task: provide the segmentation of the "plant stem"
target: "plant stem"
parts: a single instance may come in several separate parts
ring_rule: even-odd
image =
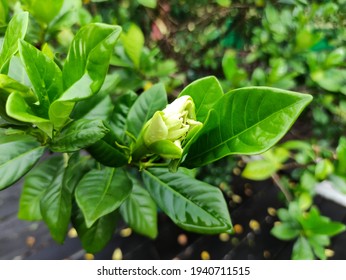
[[[272,178],[277,187],[281,190],[288,202],[292,201],[293,199],[292,195],[291,194],[286,188],[285,186],[281,184],[279,176],[275,173],[272,176]]]

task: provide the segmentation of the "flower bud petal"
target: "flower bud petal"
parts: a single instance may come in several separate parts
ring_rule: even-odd
[[[149,146],[154,142],[166,139],[168,134],[168,129],[162,117],[162,112],[157,111],[152,118],[148,123],[144,133],[144,141],[147,146]]]

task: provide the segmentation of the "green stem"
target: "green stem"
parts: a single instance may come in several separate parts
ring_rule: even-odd
[[[132,160],[133,162],[137,162],[139,161],[148,154],[150,154],[150,152],[148,148],[146,146],[144,142],[143,137],[139,137],[133,149],[132,156]]]

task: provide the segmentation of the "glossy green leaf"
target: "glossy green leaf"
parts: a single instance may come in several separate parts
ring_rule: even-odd
[[[7,96],[14,91],[18,92],[29,101],[35,102],[37,100],[33,93],[30,90],[30,88],[14,79],[6,75],[2,74],[0,74],[0,87],[1,95],[7,95]]]
[[[272,228],[271,233],[273,235],[277,238],[283,240],[291,240],[297,237],[298,237],[299,234],[301,230],[293,226],[292,224],[288,223],[281,223],[277,225],[276,225]]]
[[[30,44],[22,40],[21,39],[19,46],[19,52],[27,73],[29,77],[35,93],[40,103],[41,111],[46,112],[44,117],[48,118],[48,110],[49,106],[53,101],[59,97],[62,92],[62,74],[60,69],[53,60],[44,54],[36,48]]]
[[[19,56],[13,56],[10,61],[8,71],[8,76],[22,84],[30,88],[32,88],[31,82],[27,74],[24,66]]]
[[[214,107],[218,100],[224,96],[223,91],[221,86],[218,80],[213,76],[202,78],[193,82],[183,89],[183,91],[179,94],[179,98],[181,96],[187,95],[191,96],[194,102],[196,115],[197,120],[203,123],[206,119],[210,110]]]
[[[137,0],[139,4],[140,4],[146,7],[154,9],[155,7],[156,9],[157,1],[158,0]]]
[[[91,169],[89,161],[86,157],[81,157],[76,153],[71,156],[66,167],[62,159],[57,162],[50,162],[55,166],[56,170],[55,174],[49,174],[46,176],[50,179],[49,184],[41,200],[40,206],[43,219],[47,225],[53,238],[59,243],[63,243],[65,239],[68,230],[72,209],[72,194],[77,184],[84,174]]]
[[[15,119],[20,121],[34,124],[43,131],[49,136],[52,137],[52,133],[53,127],[52,123],[47,119],[37,116],[33,110],[35,103],[32,105],[33,107],[29,106],[28,104],[21,94],[17,92],[13,92],[8,98],[6,105],[6,111],[9,116]]]
[[[71,214],[72,198],[71,194],[68,189],[63,183],[64,169],[64,163],[62,157],[59,157],[60,160],[56,162],[50,162],[50,164],[54,164],[51,169],[55,168],[55,173],[47,174],[46,176],[49,181],[44,180],[47,184],[46,189],[41,199],[40,204],[41,214],[43,219],[47,225],[54,240],[59,243],[63,243],[67,232]]]
[[[24,3],[24,8],[30,12],[35,18],[43,23],[48,24],[57,16],[63,4],[64,0],[22,0],[23,5]]]
[[[65,127],[57,137],[55,137],[50,145],[51,150],[57,152],[73,152],[89,146],[93,144],[103,138],[109,130],[105,126],[101,120],[89,120],[81,119],[76,121],[75,121]]]
[[[133,184],[133,189],[131,193],[121,206],[120,208],[120,212],[122,216],[125,221],[132,229],[138,233],[149,237],[153,239],[157,236],[158,232],[157,227],[157,210],[155,202],[152,199],[149,194],[141,185],[137,179],[130,177]]]
[[[108,126],[107,127],[109,130],[107,134],[101,139],[95,143],[87,147],[87,151],[98,161],[102,164],[106,166],[113,167],[119,167],[123,166],[127,164],[129,160],[129,152],[123,147],[118,145],[118,140],[115,134],[112,132]]]
[[[140,60],[145,40],[144,35],[140,28],[136,25],[132,23],[131,23],[128,29],[122,33],[121,38],[126,53],[138,69],[140,66]]]
[[[66,166],[63,181],[63,183],[69,191],[70,193],[74,193],[75,188],[84,175],[91,170],[94,166],[94,161],[90,159],[89,155],[84,156],[80,156],[80,152],[75,152],[77,153],[73,153],[69,159],[67,167]]]
[[[94,120],[96,119],[105,121],[109,119],[113,109],[114,105],[113,105],[111,96],[107,93],[101,92],[88,99],[81,101],[77,103],[72,114],[72,119],[83,119]]]
[[[193,178],[180,171],[176,173],[171,173],[162,168],[152,168],[147,170],[143,171],[143,180],[148,191],[157,204],[176,224],[184,229],[195,232],[207,234],[213,234],[225,232],[231,232],[232,226],[226,203],[221,191],[217,188]]]
[[[113,52],[113,48],[121,32],[121,27],[114,25],[109,25],[101,23],[93,23],[85,26],[80,29],[74,38],[69,50],[63,69],[64,88],[67,89],[83,78],[84,75],[88,75],[92,82],[91,89],[94,93],[98,91],[102,85],[107,73],[110,57]],[[72,99],[77,98],[80,96],[69,96],[69,99],[74,100]]]
[[[121,169],[106,168],[102,170],[93,170],[87,173],[81,180],[77,186],[75,191],[75,195],[77,203],[84,215],[87,227],[90,227],[101,217],[112,212],[118,208],[128,196],[132,189],[132,183],[125,172]]]
[[[73,211],[72,221],[74,228],[75,228],[82,243],[83,248],[90,253],[95,253],[101,250],[110,240],[113,234],[117,224],[119,215],[116,210],[107,215],[103,216],[94,223],[91,227],[87,227],[82,211],[76,207]]]
[[[6,111],[6,106],[7,100],[10,94],[14,91],[15,91],[22,95],[22,97],[31,102],[35,102],[36,99],[32,92],[31,92],[29,88],[6,75],[2,74],[0,74],[0,115],[3,119],[12,124],[23,125],[23,123],[8,116],[7,112]]]
[[[61,156],[55,156],[46,160],[41,163],[30,172],[25,178],[23,189],[20,199],[18,217],[21,219],[32,221],[35,220],[40,220],[42,219],[40,202],[42,198],[46,192],[51,183],[53,179],[56,175],[58,171],[63,164],[63,160]]]
[[[114,109],[110,119],[110,126],[113,132],[116,136],[119,141],[123,141],[125,136],[126,119],[128,114],[131,107],[134,103],[137,98],[137,96],[134,92],[130,91],[129,91],[119,97],[115,102]]]
[[[167,95],[163,84],[157,84],[152,87],[148,90],[142,93],[137,99],[131,108],[127,116],[126,124],[126,128],[128,132],[130,132],[133,136],[138,137],[144,124],[153,116],[156,111],[164,109],[167,104]]]
[[[68,55],[63,68],[63,78],[65,91],[51,106],[49,110],[49,117],[57,128],[62,127],[68,118],[73,109],[75,102],[89,98],[100,90],[108,70],[109,62],[115,44],[120,34],[121,30],[120,26],[115,26],[99,23],[93,23],[82,27],[76,35],[71,44]]]
[[[228,155],[237,154],[254,154],[261,153],[267,150],[279,141],[290,128],[299,115],[312,99],[310,95],[297,93],[288,91],[265,87],[250,87],[231,91],[222,97],[213,108],[208,119],[200,133],[198,139],[193,143],[185,160],[182,165],[190,168],[204,165],[217,160]]]
[[[294,260],[312,260],[314,259],[314,255],[311,247],[308,241],[305,237],[302,236],[301,235],[295,243],[293,247],[292,257],[290,257]]]
[[[18,49],[18,40],[23,39],[26,33],[28,25],[28,12],[22,12],[14,15],[9,24],[6,31],[4,41],[0,53],[0,73],[4,74],[8,74],[8,69],[9,63],[13,55],[17,53]]]
[[[22,135],[15,135],[11,136],[5,136],[0,138],[0,190],[1,190],[10,186],[18,180],[30,170],[35,164],[43,154],[45,148],[40,145],[33,137]]]

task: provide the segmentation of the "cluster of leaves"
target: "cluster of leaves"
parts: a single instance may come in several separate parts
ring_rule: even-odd
[[[281,222],[274,227],[271,232],[276,237],[283,240],[290,240],[297,239],[293,245],[292,259],[299,260],[308,260],[316,258],[316,257],[323,260],[327,259],[325,252],[325,247],[330,245],[330,237],[338,234],[346,229],[346,226],[340,223],[331,221],[328,217],[322,216],[317,208],[313,207],[307,212],[303,212],[297,202],[292,202],[288,205],[288,209],[282,208],[278,210],[277,214]]]
[[[324,247],[331,245],[328,236],[333,236],[345,230],[345,225],[332,221],[326,217],[321,216],[317,207],[313,205],[314,201],[313,199],[316,194],[316,186],[322,182],[329,182],[332,187],[342,193],[346,193],[345,159],[346,145],[346,140],[343,136],[340,140],[336,150],[326,147],[316,145],[312,146],[308,142],[295,140],[286,142],[268,151],[257,158],[249,160],[242,174],[243,177],[253,180],[264,180],[269,178],[273,178],[275,182],[284,193],[288,202],[288,210],[283,208],[278,211],[278,217],[282,222],[282,224],[277,224],[272,230],[272,234],[278,238],[284,240],[291,240],[298,238],[295,243],[292,255],[292,259],[312,259],[316,257],[325,260]]]
[[[316,194],[315,187],[322,181],[330,181],[334,188],[345,193],[344,144],[345,140],[342,136],[345,129],[345,66],[346,50],[344,45],[345,35],[343,26],[344,14],[339,12],[345,8],[345,1],[306,4],[304,0],[289,6],[285,6],[280,10],[272,5],[265,5],[261,19],[261,25],[253,29],[252,46],[249,53],[245,59],[245,63],[257,65],[249,76],[247,69],[239,66],[239,60],[235,51],[228,51],[223,58],[223,66],[227,85],[242,86],[249,84],[276,86],[289,89],[296,88],[302,88],[316,96],[312,109],[311,127],[304,126],[307,130],[300,141],[290,141],[264,154],[259,158],[246,159],[247,163],[242,175],[247,178],[255,180],[261,180],[273,178],[275,183],[282,189],[289,203],[287,207],[298,207],[299,211],[288,211],[295,223],[287,223],[279,227],[274,227],[272,232],[275,236],[284,240],[289,238],[279,230],[283,227],[297,233],[289,237],[291,239],[298,238],[297,223],[303,228],[293,250],[292,258],[325,258],[321,247],[328,246],[329,242],[322,240],[317,246],[315,238],[310,238],[309,228],[305,228],[306,221],[302,217],[313,215],[318,216],[317,206],[312,206]],[[323,218],[325,227],[337,225],[339,229],[333,235],[345,229],[341,225]],[[305,250],[309,253],[305,255],[299,254]],[[280,220],[285,221],[283,217],[279,215]]]
[[[246,1],[233,1],[230,6],[225,5],[222,9],[223,16],[220,18],[216,16],[208,28],[208,36],[204,36],[199,47],[214,46],[198,56],[202,60],[193,62],[197,69],[203,65],[216,71],[221,67],[224,78],[221,82],[222,88],[236,88],[257,85],[309,92],[315,97],[310,110],[304,117],[308,120],[295,129],[295,137],[299,137],[301,141],[290,141],[264,153],[260,156],[242,157],[246,164],[241,176],[254,180],[264,180],[270,178],[280,187],[287,200],[287,207],[292,203],[298,203],[300,211],[306,215],[312,210],[316,187],[321,181],[327,181],[338,191],[345,193],[345,174],[344,132],[346,128],[345,65],[346,52],[345,43],[345,10],[346,2],[342,0],[333,2],[323,1]],[[198,24],[190,31],[192,38],[194,33],[203,35],[203,24],[197,20]],[[187,0],[183,5],[193,7],[198,14],[199,8]],[[315,253],[307,256],[322,258],[322,254]],[[218,9],[209,3],[208,12]],[[222,56],[222,64],[218,64],[220,53]],[[214,64],[206,65],[211,60]],[[298,242],[298,247],[305,242]],[[327,246],[328,242],[324,242],[323,246]],[[340,226],[340,231],[344,228]]]
[[[55,240],[60,243],[64,241],[70,222],[76,229],[85,249],[90,252],[97,252],[109,241],[120,216],[136,231],[154,239],[157,234],[157,208],[161,209],[178,225],[184,229],[201,233],[212,233],[231,232],[232,224],[222,192],[217,188],[194,178],[184,169],[202,166],[232,154],[254,154],[264,152],[280,140],[313,97],[309,95],[266,87],[250,87],[224,92],[218,80],[212,76],[197,80],[183,89],[179,96],[189,95],[194,101],[196,112],[196,120],[203,124],[197,132],[183,143],[183,156],[173,162],[175,169],[181,166],[175,174],[167,171],[171,163],[153,154],[137,159],[132,158],[133,148],[139,140],[143,128],[156,112],[164,109],[168,103],[166,90],[161,82],[138,95],[128,90],[115,94],[113,73],[109,73],[109,65],[114,53],[118,55],[117,42],[119,37],[128,59],[137,70],[141,67],[140,51],[132,46],[131,37],[141,40],[138,30],[131,28],[122,35],[120,26],[101,23],[88,23],[80,28],[70,42],[65,60],[57,56],[53,48],[44,42],[49,39],[44,35],[36,48],[30,35],[29,13],[21,11],[18,4],[16,10],[6,30],[0,53],[0,112],[1,116],[0,141],[0,189],[6,188],[25,176],[23,191],[20,201],[19,217],[28,220],[44,220]],[[55,8],[50,8],[50,1],[23,1],[25,7],[46,32],[54,25],[67,1],[54,1]],[[46,11],[42,19],[42,9]]]

